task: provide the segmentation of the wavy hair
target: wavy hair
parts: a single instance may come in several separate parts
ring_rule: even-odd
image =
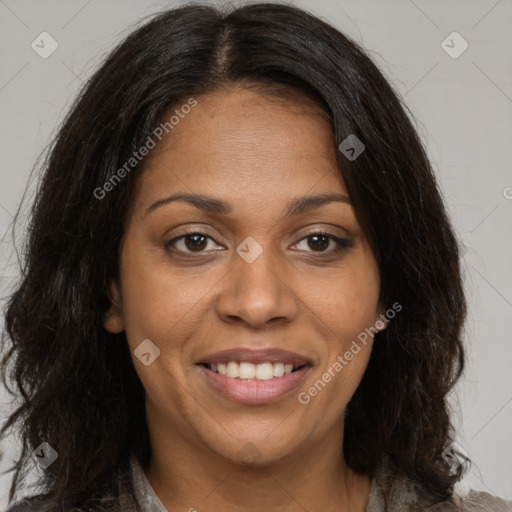
[[[58,459],[41,474],[39,483],[53,506],[82,506],[87,500],[116,488],[118,469],[125,466],[132,450],[143,464],[149,462],[151,451],[145,417],[144,390],[134,368],[124,332],[115,336],[102,329],[102,319],[110,305],[106,283],[118,275],[119,250],[137,178],[144,169],[143,161],[100,200],[96,193],[147,139],[173,105],[236,84],[284,95],[289,88],[313,98],[326,112],[332,125],[333,143],[336,147],[351,133],[365,144],[365,151],[353,162],[337,151],[339,169],[360,222],[377,259],[381,276],[380,301],[385,307],[397,302],[404,308],[376,338],[368,368],[347,409],[344,445],[346,463],[358,473],[373,475],[384,459],[391,464],[394,474],[409,477],[432,503],[448,498],[463,469],[454,472],[442,455],[454,436],[446,397],[463,371],[464,357],[461,335],[466,309],[460,270],[458,244],[426,152],[398,95],[362,48],[326,22],[301,9],[273,3],[246,5],[226,11],[207,5],[188,5],[159,13],[128,35],[109,55],[84,86],[49,149],[32,209],[20,280],[7,304],[3,340],[2,379],[9,392],[21,400],[0,431],[2,437],[13,425],[20,427],[23,451],[11,470],[15,470],[9,498],[13,498],[32,462],[32,450],[45,441],[58,451]]]

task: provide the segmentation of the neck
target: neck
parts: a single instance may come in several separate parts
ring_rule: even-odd
[[[323,437],[319,442],[305,450],[299,450],[275,462],[252,465],[246,465],[223,458],[205,446],[199,447],[194,443],[181,438],[178,444],[175,436],[161,431],[150,438],[159,440],[155,445],[152,441],[153,453],[149,466],[144,470],[150,484],[168,512],[207,510],[211,512],[248,512],[256,509],[271,512],[303,512],[307,510],[321,510],[325,512],[363,512],[367,505],[370,488],[369,477],[357,474],[348,468],[342,455],[332,446],[342,446],[342,432],[339,440],[339,431]]]

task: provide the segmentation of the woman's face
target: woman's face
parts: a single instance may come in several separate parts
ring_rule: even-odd
[[[379,324],[379,275],[376,262],[359,226],[336,164],[336,150],[327,119],[311,101],[290,93],[289,102],[237,87],[197,98],[197,103],[149,154],[140,180],[122,246],[119,283],[112,283],[111,290],[116,303],[103,323],[109,331],[125,330],[136,370],[146,391],[147,420],[152,441],[179,444],[234,461],[270,462],[298,455],[324,442],[341,448],[344,410],[362,378],[370,355],[372,339],[355,350],[353,342],[367,328]],[[174,195],[190,196],[189,200],[169,200]],[[338,200],[322,201],[324,195],[336,195]]]

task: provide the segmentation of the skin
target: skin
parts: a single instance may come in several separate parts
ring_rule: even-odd
[[[366,369],[373,339],[305,406],[298,402],[297,393],[309,389],[348,349],[359,333],[375,324],[383,310],[378,303],[380,282],[378,267],[349,202],[331,202],[297,216],[283,216],[286,204],[295,197],[335,192],[348,195],[336,164],[336,149],[328,121],[318,107],[308,99],[289,91],[287,100],[238,86],[196,98],[198,103],[146,158],[144,174],[140,177],[122,245],[119,282],[112,282],[110,288],[113,304],[103,323],[109,332],[125,331],[136,370],[146,391],[147,422],[152,446],[152,461],[144,470],[152,487],[169,512],[195,509],[222,512],[257,510],[279,511],[330,510],[364,511],[371,485],[367,476],[355,474],[345,463],[342,451],[344,412]],[[314,363],[298,389],[272,404],[244,405],[219,394],[207,381],[195,363],[204,355],[235,347],[282,348],[308,357]],[[226,215],[207,213],[179,200],[147,211],[152,204],[177,192],[207,194],[231,204],[232,212]],[[254,262],[248,263],[236,253],[236,247],[250,235],[264,250]],[[162,352],[148,367],[132,353],[144,339],[150,339]],[[336,253],[334,240],[313,240],[306,236],[322,231],[350,241],[351,246]],[[198,253],[190,239],[165,245],[188,230],[208,235]],[[241,453],[249,454],[248,460],[241,460]]]

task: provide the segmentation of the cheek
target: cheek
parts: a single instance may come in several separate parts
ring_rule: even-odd
[[[323,282],[321,287],[311,287],[308,305],[319,321],[318,326],[325,340],[325,344],[319,350],[322,355],[316,378],[302,396],[302,403],[308,400],[314,401],[317,407],[324,409],[325,416],[334,421],[345,408],[358,386],[366,369],[371,353],[376,322],[378,318],[378,302],[380,287],[379,275],[373,259],[367,254],[360,254],[344,267],[339,267],[337,272]]]
[[[204,273],[199,276],[186,269],[175,270],[165,262],[165,255],[156,257],[154,248],[147,252],[136,250],[128,240],[121,257],[121,275],[123,310],[126,334],[130,345],[136,344],[144,339],[149,338],[160,344],[168,346],[171,339],[183,339],[187,337],[187,333],[197,327],[202,315],[201,305],[207,298],[207,292],[212,289],[217,281],[211,273]]]
[[[346,410],[347,405],[354,394],[363,376],[368,363],[371,352],[372,341],[366,345],[360,344],[358,348],[352,349],[348,348],[342,355],[337,355],[334,359],[330,361],[320,377],[312,386],[319,389],[316,399],[318,400],[317,407],[324,409],[325,418],[331,420],[326,423],[336,420],[342,412]],[[346,358],[349,353],[351,359]]]
[[[344,352],[346,346],[362,332],[366,329],[374,326],[378,316],[378,304],[380,288],[380,282],[378,273],[371,259],[360,257],[353,259],[359,263],[341,267],[322,282],[320,286],[309,286],[306,293],[309,307],[320,320],[328,334],[327,338],[335,343],[330,350],[336,350],[340,353]]]

